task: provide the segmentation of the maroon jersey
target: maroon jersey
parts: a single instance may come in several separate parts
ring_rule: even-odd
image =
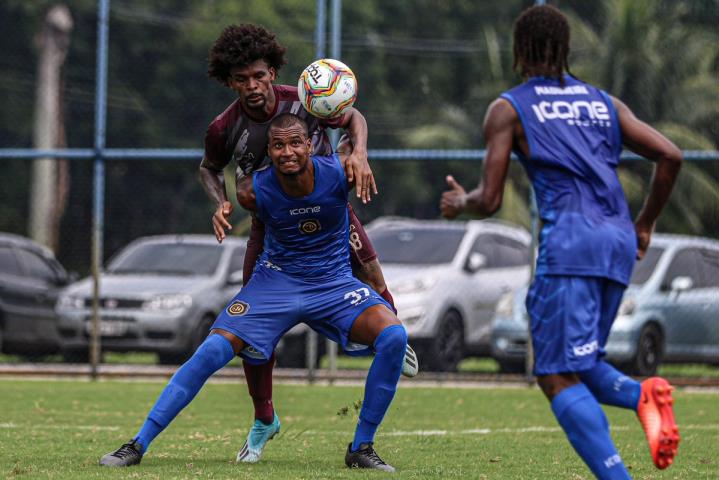
[[[217,169],[222,169],[234,159],[237,165],[236,178],[240,179],[244,176],[266,167],[270,162],[267,152],[267,131],[271,122],[277,115],[290,112],[297,115],[307,122],[313,145],[313,155],[331,155],[332,148],[325,130],[328,127],[338,127],[341,123],[341,118],[330,120],[323,120],[309,114],[302,106],[298,96],[296,87],[283,85],[272,85],[276,101],[274,110],[265,122],[258,122],[252,119],[244,112],[239,99],[234,102],[209,125],[205,138],[205,156],[202,164]]]

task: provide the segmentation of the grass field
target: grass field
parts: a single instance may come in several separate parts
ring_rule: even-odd
[[[209,383],[193,402],[153,444],[142,465],[126,470],[109,470],[96,467],[99,456],[117,447],[133,435],[165,383],[157,382],[24,381],[0,379],[0,477],[13,479],[46,478],[242,478],[253,479],[380,478],[380,472],[351,471],[343,466],[344,451],[352,436],[362,387],[285,385],[275,386],[276,405],[282,420],[282,433],[270,443],[260,464],[236,465],[233,461],[251,421],[251,406],[244,384]],[[538,390],[523,388],[466,388],[434,387],[410,388],[412,381],[403,380],[394,403],[376,440],[379,453],[399,469],[396,478],[578,479],[591,477],[552,418],[548,405]],[[719,395],[714,393],[678,391],[676,411],[683,437],[677,463],[665,472],[654,470],[640,427],[632,412],[607,408],[617,446],[635,478],[680,479],[715,478],[719,477]]]

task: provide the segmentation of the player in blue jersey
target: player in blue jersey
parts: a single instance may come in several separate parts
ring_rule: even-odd
[[[352,186],[347,180],[342,166],[347,153],[310,157],[312,143],[306,122],[294,114],[286,113],[273,118],[268,131],[268,152],[273,166],[252,175],[253,196],[243,206],[254,211],[266,227],[264,249],[249,283],[230,302],[214,323],[208,337],[188,361],[179,368],[155,404],[137,436],[117,450],[102,457],[100,465],[118,467],[138,464],[152,441],[194,397],[208,378],[238,354],[246,361],[259,363],[268,361],[282,335],[302,321],[339,344],[351,355],[375,353],[366,381],[364,398],[353,442],[349,444],[345,458],[346,466],[395,471],[377,455],[373,447],[375,433],[392,401],[401,372],[407,343],[407,333],[387,302],[368,286],[353,277],[349,257],[349,224],[347,208],[348,194]]]
[[[451,190],[443,194],[440,205],[444,217],[452,218],[465,211],[487,216],[499,210],[511,152],[516,152],[533,185],[542,222],[536,271],[526,302],[530,320],[537,381],[573,447],[599,479],[631,478],[611,439],[607,420],[599,403],[636,410],[648,440],[653,461],[659,469],[669,467],[676,453],[680,435],[673,416],[671,388],[665,380],[657,377],[638,383],[604,362],[604,347],[636,258],[644,257],[658,216],[668,199],[683,160],[678,148],[650,126],[637,119],[625,103],[568,74],[569,26],[563,14],[552,6],[535,6],[523,12],[516,22],[514,32],[515,67],[519,67],[525,82],[503,94],[489,106],[483,127],[487,150],[482,182],[468,194],[450,175],[447,180]],[[649,193],[637,219],[633,222],[616,172],[622,145],[656,163]]]

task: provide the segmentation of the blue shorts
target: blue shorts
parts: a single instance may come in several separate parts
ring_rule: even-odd
[[[322,283],[313,283],[259,265],[255,270],[249,283],[230,301],[211,327],[227,331],[241,338],[248,346],[240,352],[240,356],[254,364],[264,363],[270,358],[280,338],[295,325],[303,322],[319,333],[341,345],[349,355],[366,355],[372,352],[371,347],[350,342],[349,337],[354,320],[369,307],[382,304],[391,310],[390,306],[371,288],[354,277],[343,277]]]
[[[532,343],[534,351],[534,376],[579,372],[594,368],[598,359],[605,355],[605,345],[624,293],[625,285],[602,277],[540,275],[535,277],[527,295],[526,304],[531,323]]]

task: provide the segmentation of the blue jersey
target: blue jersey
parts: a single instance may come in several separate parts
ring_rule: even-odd
[[[565,86],[560,86],[559,80],[542,77],[535,77],[501,95],[511,103],[517,112],[524,130],[529,149],[528,158],[516,151],[533,185],[543,227],[541,231],[536,271],[538,275],[554,274],[604,277],[628,285],[636,254],[636,236],[622,188],[616,172],[622,145],[618,119],[611,99],[605,92],[565,74]]]
[[[277,178],[275,169],[271,167],[254,174],[253,185],[256,197],[257,216],[265,225],[264,250],[257,264],[259,268],[268,268],[308,280],[326,280],[352,276],[349,257],[348,184],[337,154],[329,156],[311,156],[314,167],[314,189],[310,195],[303,197],[291,197],[284,192]]]

